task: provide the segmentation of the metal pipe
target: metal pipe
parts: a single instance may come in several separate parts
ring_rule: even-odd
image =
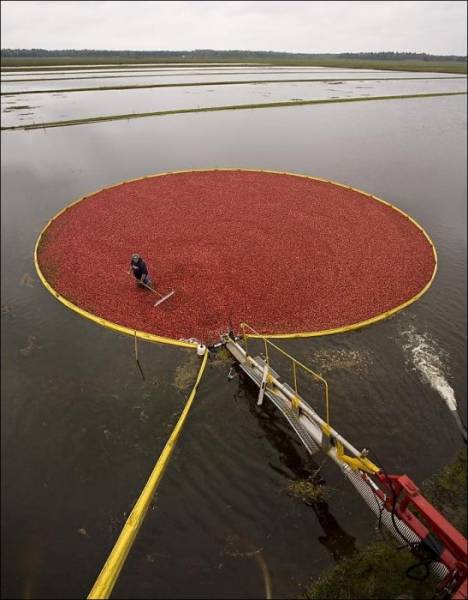
[[[351,444],[337,432],[310,407],[299,397],[299,405],[302,411],[315,423],[319,426],[322,432],[325,430],[329,431],[331,436],[338,441],[351,453],[356,457],[361,457],[361,453]],[[286,395],[289,400],[293,400],[294,396],[290,390],[289,390],[280,382],[273,377],[272,381],[275,386],[282,391],[283,394]],[[254,358],[250,356],[241,348],[242,352],[245,356],[259,371],[263,371],[262,366],[257,363]],[[322,447],[322,441],[318,444]]]
[[[256,336],[264,340],[265,346],[269,344],[302,368],[324,384],[325,397],[326,411],[326,419],[328,425],[329,423],[329,406],[328,385],[327,381],[319,374],[315,372],[297,360],[289,354],[284,350],[272,342],[266,337],[261,335],[254,329],[246,323],[242,323],[241,326],[244,332],[245,337],[245,327],[249,328]],[[247,334],[246,338],[247,340],[248,336]]]

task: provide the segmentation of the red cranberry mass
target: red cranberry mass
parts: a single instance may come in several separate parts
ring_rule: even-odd
[[[43,275],[59,294],[88,312],[125,327],[175,339],[195,337],[206,342],[216,341],[231,322],[236,333],[244,320],[262,333],[317,332],[359,323],[398,307],[418,294],[432,278],[436,259],[430,242],[422,230],[404,214],[362,192],[312,178],[272,172],[233,170],[209,170],[158,175],[122,184],[96,192],[62,212],[47,228],[38,247],[38,262]],[[163,295],[174,288],[176,294],[155,308],[156,295],[141,287],[127,273],[133,253],[143,256],[156,289]]]

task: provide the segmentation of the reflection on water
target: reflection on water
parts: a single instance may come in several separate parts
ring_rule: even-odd
[[[318,537],[318,541],[330,552],[334,560],[337,561],[350,556],[356,552],[355,542],[356,538],[346,533],[330,512],[327,503],[323,502],[312,503],[312,507],[322,527],[325,535]]]
[[[350,334],[277,342],[297,358],[324,373],[330,385],[331,423],[358,448],[369,447],[377,453],[386,471],[409,474],[418,484],[454,458],[462,443],[456,424],[439,393],[414,365],[408,334],[425,336],[440,373],[454,392],[462,422],[466,417],[466,334],[466,98],[446,98],[190,115],[42,131],[2,133],[2,398],[2,594],[6,597],[86,597],[173,426],[190,387],[178,367],[189,364],[189,350],[141,343],[138,355],[146,377],[144,382],[136,366],[132,339],[101,328],[64,308],[45,290],[35,274],[32,256],[37,237],[45,222],[74,199],[115,182],[164,171],[221,166],[273,169],[333,179],[385,198],[408,213],[428,231],[438,251],[439,269],[431,289],[417,302],[389,320]],[[375,520],[364,503],[351,490],[336,467],[327,460],[320,471],[332,492],[325,505],[311,507],[282,493],[286,481],[310,476],[321,463],[318,455],[309,458],[280,415],[265,403],[263,411],[256,408],[256,392],[236,378],[228,380],[230,361],[220,361],[207,370],[174,455],[112,597],[121,598],[234,597],[264,597],[267,589],[263,569],[257,559],[223,555],[228,536],[236,536],[237,552],[261,551],[274,597],[294,597],[302,584],[321,573],[337,559],[372,537]]]
[[[335,561],[355,553],[355,537],[346,533],[331,513],[328,504],[321,496],[327,494],[326,480],[322,476],[323,456],[319,453],[312,457],[303,450],[302,446],[298,446],[297,440],[291,437],[291,433],[283,428],[284,417],[273,404],[267,401],[260,408],[257,404],[258,389],[248,377],[239,370],[239,376],[244,386],[250,390],[249,407],[251,414],[257,419],[260,426],[264,431],[268,441],[276,451],[277,455],[286,468],[270,467],[286,477],[292,472],[300,480],[311,481],[317,486],[324,486],[324,493],[316,493],[316,499],[303,499],[306,505],[312,507],[324,534],[316,539],[330,552]],[[314,458],[320,458],[322,462],[318,464]]]

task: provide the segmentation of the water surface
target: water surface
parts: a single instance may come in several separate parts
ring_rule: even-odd
[[[72,72],[55,75],[55,72],[38,74],[37,72],[24,73],[2,73],[1,86],[4,93],[10,92],[87,87],[101,87],[112,86],[187,83],[196,83],[202,81],[233,81],[278,79],[287,81],[289,79],[336,79],[341,80],[363,78],[389,79],[393,78],[408,79],[425,79],[429,78],[446,79],[466,79],[466,76],[455,74],[354,69],[298,68],[275,67],[263,68],[247,67],[243,69],[227,67],[223,69],[205,68],[196,71],[192,68],[164,69],[150,71],[141,69],[132,69],[128,71],[109,72],[107,75],[101,71],[91,71],[76,75]]]
[[[446,384],[452,388],[466,424],[466,122],[466,97],[451,97],[184,115],[36,131],[2,132],[2,517],[2,595],[11,598],[67,598],[86,597],[170,432],[191,387],[180,389],[180,366],[190,367],[191,352],[163,346],[140,344],[140,359],[147,379],[143,382],[134,361],[132,339],[101,328],[64,308],[42,287],[35,273],[32,258],[35,241],[44,224],[70,201],[104,186],[158,172],[193,168],[240,167],[289,171],[336,180],[385,198],[413,216],[427,231],[437,247],[440,268],[431,289],[416,303],[391,319],[351,334],[279,343],[329,380],[332,424],[356,446],[372,448],[375,461],[390,472],[406,473],[419,484],[454,458],[463,441],[431,374],[431,356],[436,356]],[[271,576],[275,598],[296,597],[304,583],[374,536],[375,518],[333,465],[325,461],[322,473],[331,490],[326,509],[320,513],[283,493],[288,481],[308,474],[324,460],[319,454],[310,461],[280,416],[269,408],[256,408],[256,390],[237,378],[226,380],[230,364],[214,363],[208,367],[178,446],[114,592],[114,598],[264,598],[264,578],[252,553],[260,549]],[[415,363],[412,349],[426,340],[426,361]],[[104,276],[112,276],[112,265],[104,265]],[[315,391],[304,381],[304,393]],[[90,268],[90,277],[103,274]]]

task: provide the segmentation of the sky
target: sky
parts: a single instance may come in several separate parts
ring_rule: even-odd
[[[89,1],[44,1],[2,0],[1,5],[1,48],[145,50],[183,50],[206,49],[229,50],[260,50],[313,53],[367,52],[375,51],[416,52],[447,55],[467,55],[467,2],[462,0],[448,1],[400,1],[394,0],[372,1],[317,1],[244,1],[202,0],[182,1]]]

